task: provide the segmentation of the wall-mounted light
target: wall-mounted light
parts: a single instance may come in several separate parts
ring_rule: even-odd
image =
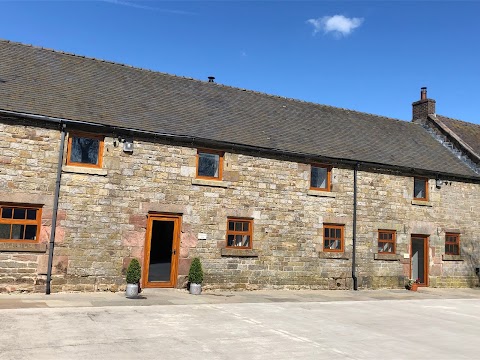
[[[128,139],[124,139],[123,150],[124,152],[129,153],[133,153],[134,147],[134,143],[132,138],[126,138]]]
[[[438,178],[436,180],[436,188],[439,189],[440,189],[443,184],[444,184],[443,180],[442,180]]]

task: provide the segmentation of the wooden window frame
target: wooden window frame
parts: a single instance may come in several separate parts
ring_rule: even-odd
[[[66,166],[72,166],[94,168],[102,168],[103,164],[104,140],[104,136],[100,135],[83,132],[79,132],[75,131],[76,132],[70,132],[68,138],[67,150],[66,161]],[[90,164],[75,162],[70,161],[71,150],[72,144],[72,140],[74,137],[78,137],[94,139],[99,140],[99,146],[97,164]]]
[[[458,233],[446,233],[445,236],[445,255],[460,255],[460,234]],[[449,251],[447,253],[447,246],[450,246],[457,246],[458,248],[458,252],[456,253]],[[455,241],[448,241],[449,237],[451,237],[455,238]]]
[[[429,192],[428,191],[428,178],[420,177],[414,177],[414,183],[413,196],[414,200],[427,201],[428,201]],[[415,181],[417,180],[421,180],[424,182],[425,190],[425,197],[421,198],[415,197]]]
[[[224,153],[225,152],[221,151],[206,149],[197,149],[196,160],[196,178],[199,179],[213,180],[220,181],[223,179],[223,169]],[[199,154],[201,153],[205,153],[217,155],[219,156],[219,162],[218,177],[206,176],[201,176],[198,174],[199,170]]]
[[[16,204],[4,203],[0,205],[0,224],[15,225],[33,225],[37,226],[35,240],[23,239],[11,239],[13,238],[5,239],[0,238],[0,242],[17,243],[39,243],[40,237],[41,226],[42,212],[42,207],[34,205],[26,204]],[[36,220],[20,219],[12,219],[14,218],[6,219],[2,218],[3,209],[5,208],[34,209],[36,210]],[[27,218],[27,212],[25,216]],[[11,235],[11,229],[10,231],[10,237]]]
[[[345,227],[344,225],[332,224],[324,224],[323,229],[323,251],[326,252],[333,252],[340,253],[344,252],[344,237]],[[325,229],[339,229],[341,230],[340,245],[340,249],[332,249],[325,247],[325,242],[328,240],[338,240],[338,238],[334,237],[335,238],[329,237],[327,238],[325,235]]]
[[[245,218],[229,217],[227,218],[226,239],[226,248],[231,249],[252,249],[253,243],[253,219]],[[231,235],[245,235],[250,236],[249,246],[248,247],[244,246],[229,246],[228,243],[228,236]],[[243,231],[229,230],[229,224],[231,221],[236,222],[248,222],[249,224],[249,231],[247,232]]]
[[[396,254],[396,231],[394,230],[378,230],[377,240],[377,253],[380,254]],[[383,251],[378,251],[380,242],[387,243],[392,243],[392,250],[391,252]],[[392,235],[392,240],[380,239],[380,235],[381,233],[390,234]]]
[[[321,191],[330,192],[331,190],[331,177],[332,167],[331,165],[321,164],[311,164],[310,169],[310,190]],[[322,168],[327,169],[327,183],[325,188],[321,188],[312,186],[312,174],[313,168]]]

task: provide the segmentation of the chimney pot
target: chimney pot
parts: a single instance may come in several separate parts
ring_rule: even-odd
[[[213,76],[208,76],[208,82],[210,83],[214,83],[215,77]]]
[[[427,99],[427,87],[422,87],[421,90],[421,98],[419,99],[423,100]]]

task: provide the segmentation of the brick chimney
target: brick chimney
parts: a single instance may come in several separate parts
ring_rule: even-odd
[[[429,115],[435,114],[435,107],[436,101],[432,99],[427,99],[427,88],[422,86],[420,96],[420,100],[412,103],[412,122],[424,122],[427,118],[428,114]]]

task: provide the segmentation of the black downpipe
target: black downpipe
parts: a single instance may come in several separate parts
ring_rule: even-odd
[[[49,246],[49,252],[47,273],[46,286],[46,294],[49,295],[51,291],[50,287],[53,259],[54,250],[55,234],[57,219],[58,206],[60,189],[61,178],[63,159],[64,147],[66,132],[66,125],[61,123],[61,139],[59,153],[57,169],[56,188],[55,186],[54,204],[52,217],[51,232]]]
[[[353,203],[353,242],[352,247],[353,245],[352,252],[352,272],[353,288],[356,292],[358,289],[358,280],[356,274],[356,245],[357,211],[357,172],[359,167],[359,163],[356,163],[354,169],[354,180]]]

